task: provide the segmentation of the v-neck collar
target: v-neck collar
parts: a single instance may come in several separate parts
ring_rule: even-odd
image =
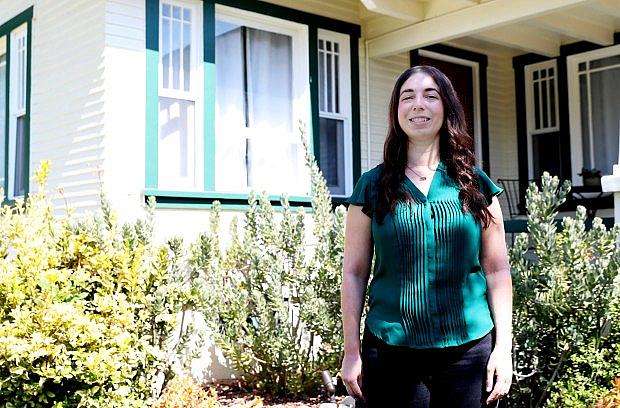
[[[409,187],[410,191],[419,198],[423,202],[428,200],[432,195],[434,188],[435,184],[438,183],[439,176],[437,175],[440,171],[443,172],[445,171],[445,166],[441,160],[437,166],[436,170],[433,175],[429,189],[427,195],[424,195],[421,191],[409,177],[405,175],[405,182]]]

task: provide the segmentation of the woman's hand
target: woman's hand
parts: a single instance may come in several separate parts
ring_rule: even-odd
[[[362,363],[360,354],[359,353],[345,354],[342,364],[342,378],[348,394],[356,398],[364,400],[364,398],[360,387],[361,381],[361,373]]]
[[[490,394],[486,401],[487,404],[502,398],[507,395],[511,385],[512,379],[512,366],[511,351],[509,347],[501,348],[496,347],[491,354],[487,366],[486,392],[490,392]]]

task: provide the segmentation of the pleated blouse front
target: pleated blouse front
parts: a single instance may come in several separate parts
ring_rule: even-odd
[[[457,183],[447,175],[444,163],[440,163],[434,175],[427,197],[408,178],[404,179],[403,186],[413,199],[398,203],[394,213],[386,215],[380,224],[375,216],[376,202],[376,186],[382,166],[378,166],[362,175],[347,203],[362,206],[363,212],[372,218],[371,230],[375,249],[375,264],[369,291],[369,308],[365,324],[373,334],[389,344],[417,348],[440,348],[460,345],[485,336],[493,327],[487,296],[486,278],[479,262],[481,227],[469,212],[463,214]],[[481,169],[477,169],[481,191],[489,205],[493,196],[502,192]]]

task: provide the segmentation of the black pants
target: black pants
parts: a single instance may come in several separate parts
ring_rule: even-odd
[[[459,346],[440,349],[416,349],[388,345],[366,329],[362,344],[362,390],[366,404],[357,403],[356,407],[375,408],[393,407],[406,408],[477,408],[486,407],[485,400],[488,395],[485,390],[486,380],[486,367],[492,348],[492,337],[491,333],[480,339]]]

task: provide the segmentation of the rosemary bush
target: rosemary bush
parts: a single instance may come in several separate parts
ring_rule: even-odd
[[[558,206],[564,201],[571,184],[566,180],[561,187],[557,178],[544,173],[540,190],[533,184],[527,189],[528,233],[520,234],[509,252],[513,270],[514,292],[514,352],[516,380],[510,395],[510,407],[590,407],[609,389],[610,381],[620,374],[620,322],[619,318],[620,270],[619,225],[607,230],[600,218],[595,218],[590,229],[586,229],[586,209],[578,206],[575,218],[565,217],[559,230],[554,222]]]
[[[316,392],[319,384],[319,371],[326,369],[338,371],[342,348],[339,296],[344,242],[344,208],[333,210],[329,191],[316,163],[304,144],[313,188],[312,211],[315,245],[310,248],[305,239],[304,209],[293,211],[284,195],[281,200],[282,212],[277,213],[265,195],[258,197],[252,194],[249,200],[249,209],[245,212],[242,230],[235,219],[231,224],[232,244],[224,251],[220,251],[219,230],[219,205],[212,208],[210,231],[201,235],[193,249],[190,261],[191,268],[205,277],[208,305],[204,312],[214,333],[216,344],[220,347],[234,369],[239,372],[245,386],[270,393],[294,395]]]

